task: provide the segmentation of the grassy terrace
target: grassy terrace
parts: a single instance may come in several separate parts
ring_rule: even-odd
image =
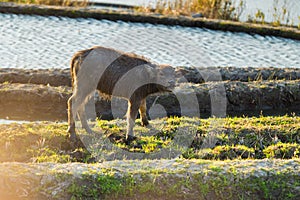
[[[138,138],[129,146],[124,143],[123,137],[125,122],[119,120],[109,121],[101,120],[97,121],[94,129],[104,130],[107,137],[117,146],[131,152],[143,152],[147,154],[167,147],[179,126],[200,121],[200,125],[194,127],[197,132],[189,150],[184,151],[182,156],[176,159],[152,160],[118,160],[100,163],[96,163],[91,154],[83,148],[72,149],[67,140],[66,123],[42,122],[33,123],[0,125],[0,161],[0,180],[4,183],[0,187],[0,199],[16,199],[21,196],[26,199],[139,199],[143,198],[152,199],[278,199],[299,199],[300,195],[299,165],[300,145],[299,131],[300,125],[300,117],[291,116],[266,117],[262,116],[247,118],[203,119],[171,118],[151,121],[152,126],[161,129],[152,136],[138,134]],[[211,130],[215,130],[216,146],[200,152],[203,142]],[[146,132],[146,128],[141,127],[138,120],[134,131],[139,133]],[[217,121],[220,126],[212,126]]]
[[[95,130],[103,130],[110,141],[120,148],[133,152],[149,153],[154,152],[167,147],[176,135],[176,131],[179,127],[196,121],[200,122],[200,126],[194,126],[195,135],[189,149],[183,152],[182,158],[187,159],[198,158],[212,160],[246,159],[280,158],[284,159],[299,158],[300,154],[300,117],[296,116],[289,116],[267,117],[262,116],[260,117],[250,117],[216,119],[212,118],[208,119],[170,118],[162,120],[156,120],[152,121],[152,125],[158,131],[149,136],[145,133],[149,130],[138,125],[139,120],[134,130],[138,133],[135,141],[128,145],[125,142],[124,137],[126,124],[125,121],[117,120],[110,121],[100,120],[96,122]],[[38,122],[34,123],[0,125],[0,144],[1,148],[0,155],[0,161],[5,162],[11,162],[15,161],[24,162],[54,162],[63,163],[76,161],[83,162],[94,162],[89,152],[81,148],[74,150],[69,144],[65,130],[67,129],[67,123]],[[212,136],[212,132],[214,137],[213,143],[210,144],[211,148],[203,150],[206,139]],[[219,125],[214,125],[217,120]]]

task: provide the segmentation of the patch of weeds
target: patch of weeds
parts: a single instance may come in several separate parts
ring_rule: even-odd
[[[240,158],[244,159],[253,158],[254,156],[254,149],[241,145],[233,146],[226,145],[224,146],[218,146],[213,149],[210,156],[208,153],[208,159],[211,155],[213,159],[218,159],[222,160],[229,159],[236,159]]]
[[[116,178],[112,175],[106,174],[95,174],[91,175],[87,174],[84,174],[83,177],[82,176],[80,180],[75,180],[69,187],[67,191],[71,195],[71,199],[101,199],[105,198],[106,195],[111,195],[109,194],[117,195],[122,189],[123,188],[122,181]]]
[[[32,159],[31,157],[32,162],[36,162],[38,163],[43,162],[47,162],[64,163],[71,162],[71,158],[70,155],[63,154],[59,154],[59,153],[51,149],[47,148],[40,148],[42,149],[34,150],[28,150],[33,154]]]
[[[267,158],[279,158],[284,159],[299,158],[300,154],[300,145],[298,144],[292,143],[294,144],[284,143],[279,143],[270,146],[263,150],[263,151]]]
[[[300,144],[300,139],[299,135],[300,131],[300,118],[294,115],[290,116],[262,116],[256,117],[239,117],[225,118],[223,126],[214,137],[214,149],[208,149],[208,151],[203,151],[202,145],[208,136],[209,119],[202,119],[199,127],[191,147],[188,151],[184,153],[183,157],[188,158],[198,158],[221,159],[217,156],[209,158],[212,154],[206,152],[218,152],[222,149],[222,153],[218,154],[224,156],[224,152],[227,152],[226,148],[234,146],[233,147],[241,145],[251,149],[251,151],[247,150],[245,152],[250,153],[250,157],[261,159],[266,157],[262,151],[271,145],[281,143],[295,143]],[[231,148],[231,155],[238,155],[240,154],[233,153]],[[248,158],[248,156],[243,155],[239,158]]]
[[[177,116],[172,116],[168,118],[167,117],[166,121],[168,125],[172,126],[179,126],[182,120],[183,119]],[[178,127],[174,127],[176,128]]]
[[[231,159],[229,160],[236,159],[243,159],[254,158],[254,149],[241,145],[233,146],[225,145],[223,146],[216,146],[215,148],[211,149],[202,149],[195,152],[194,153],[191,149],[183,154],[183,157],[189,159],[195,158],[200,159],[198,158],[205,159],[220,160],[224,160]]]
[[[149,153],[155,151],[157,149],[159,149],[165,147],[164,142],[153,137],[143,137],[141,140],[141,142],[145,144],[142,144],[142,147],[142,148],[145,153]]]
[[[200,193],[202,199],[205,199],[205,196],[209,193],[210,189],[210,187],[208,183],[204,183],[201,181],[200,180],[198,184]]]
[[[197,153],[193,148],[190,148],[184,152],[181,156],[183,158],[188,159],[199,158],[199,157]]]
[[[294,176],[289,175],[282,173],[278,173],[280,174],[275,174],[271,176],[265,177],[252,177],[252,176],[247,179],[241,180],[240,184],[239,182],[239,187],[242,188],[242,191],[248,191],[248,194],[251,194],[251,196],[256,196],[262,199],[268,199],[272,200],[279,199],[297,199],[300,197],[299,193],[295,188],[299,187],[300,183],[300,180],[298,174]],[[290,180],[293,180],[292,185],[290,181]]]
[[[97,123],[96,126],[104,130],[110,129],[109,128],[108,121],[106,120],[97,119]]]
[[[233,195],[235,188],[236,187],[232,184],[231,186],[231,182],[227,176],[220,173],[222,169],[216,166],[211,166],[210,168],[213,172],[214,176],[210,177],[210,179],[204,182],[205,181],[199,181],[198,185],[201,192],[202,190],[204,194],[201,194],[202,199],[206,199],[208,198],[206,197],[211,197],[207,199],[234,199]],[[202,179],[204,178],[200,179],[198,180],[204,180]],[[226,194],[226,196],[223,195]]]
[[[218,166],[216,166],[210,165],[208,168],[213,171],[215,172],[219,172],[217,173],[222,172],[222,168]]]
[[[85,187],[81,185],[76,184],[78,183],[73,182],[69,187],[67,191],[67,192],[71,194],[71,200],[82,199],[84,199]]]
[[[149,136],[145,134],[149,131],[146,127],[139,127],[138,120],[134,130],[139,132],[134,140],[129,143],[126,140],[125,135],[125,130],[123,130],[123,127],[119,128],[114,124],[111,123],[104,120],[99,120],[96,125],[101,128],[106,130],[106,134],[112,143],[121,148],[128,151],[135,152],[150,153],[159,149],[164,148],[171,142],[177,129],[181,122],[181,118],[177,117],[165,118],[162,128],[157,128],[162,125],[155,123],[152,125],[155,131],[157,129],[157,133],[150,135]]]
[[[10,124],[6,125],[4,124],[0,125],[0,146],[4,148],[0,152],[0,161],[12,161],[27,162],[31,161],[38,162],[46,162],[50,161],[57,162],[70,162],[69,157],[67,153],[71,148],[67,138],[66,130],[67,124],[62,124],[43,122],[38,123]]]
[[[99,188],[102,194],[108,194],[120,191],[122,185],[121,181],[115,178],[116,177],[108,176],[99,176],[96,178],[96,182],[94,186],[97,188]]]

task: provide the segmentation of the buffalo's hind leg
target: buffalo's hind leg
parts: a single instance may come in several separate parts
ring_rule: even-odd
[[[146,102],[146,98],[141,101],[141,106],[140,104],[139,110],[141,121],[142,126],[148,126],[149,124],[149,123],[146,112],[147,111]]]
[[[70,138],[71,142],[76,143],[80,143],[80,139],[77,137],[75,129],[75,120],[77,113],[83,126],[87,125],[87,127],[88,127],[83,107],[85,106],[85,101],[88,96],[89,96],[90,92],[86,90],[78,90],[76,86],[74,93],[69,99],[68,102],[68,124],[69,126],[67,131],[70,133]]]
[[[73,143],[74,142],[77,140],[75,129],[75,125],[74,118],[72,110],[72,102],[74,98],[74,93],[68,100],[67,105],[68,103],[68,127],[67,131],[70,135],[70,139]]]
[[[78,112],[78,114],[82,127],[83,128],[85,129],[87,133],[92,134],[93,132],[88,124],[88,121],[86,115],[86,104],[83,104],[80,108]]]

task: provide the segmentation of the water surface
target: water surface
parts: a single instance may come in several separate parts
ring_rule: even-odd
[[[73,19],[62,17],[47,17],[9,14],[0,14],[0,67],[37,68],[65,68],[69,66],[70,59],[74,52],[78,50],[88,48],[95,45],[99,45],[110,47],[143,55],[159,63],[167,63],[176,66],[182,65],[207,66],[258,66],[300,67],[300,41],[273,37],[264,37],[257,35],[252,35],[241,33],[236,33],[208,30],[208,29],[135,23],[115,22],[105,20],[85,19]]]

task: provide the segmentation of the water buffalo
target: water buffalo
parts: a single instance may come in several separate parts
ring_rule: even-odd
[[[97,90],[100,96],[104,98],[109,99],[113,96],[124,98],[128,100],[127,121],[127,128],[126,139],[129,140],[133,137],[133,129],[138,112],[139,111],[143,127],[149,124],[146,114],[146,97],[151,94],[165,92],[171,92],[175,84],[175,70],[171,66],[165,65],[158,65],[141,56],[131,53],[127,53],[104,47],[98,46],[88,49],[79,51],[74,54],[71,61],[71,74],[72,78],[73,94],[68,101],[68,130],[71,140],[76,140],[75,127],[74,119],[78,113],[82,126],[88,132],[92,132],[87,123],[85,111],[85,105],[89,97],[93,96],[95,90]]]

